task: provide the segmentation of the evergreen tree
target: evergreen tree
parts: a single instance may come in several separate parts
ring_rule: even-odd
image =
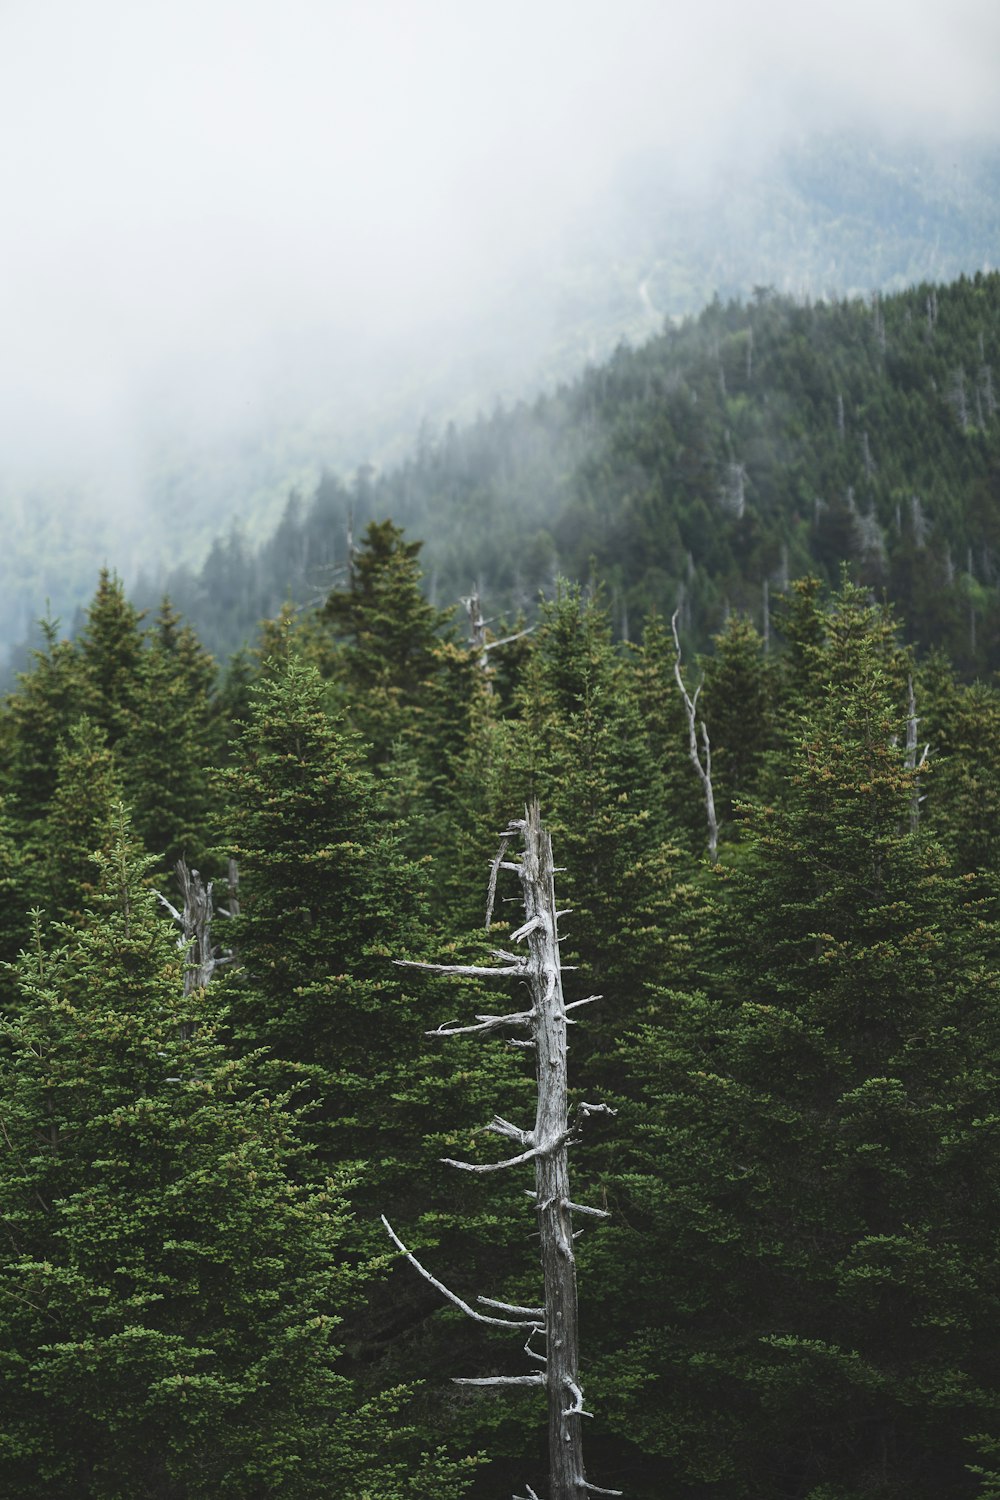
[[[578,1051],[605,1053],[625,1014],[633,1017],[645,1007],[648,980],[684,961],[692,936],[697,899],[687,879],[692,867],[668,836],[673,826],[671,812],[656,795],[662,783],[639,704],[634,669],[615,652],[604,602],[567,585],[544,612],[518,697],[519,717],[512,726],[504,790],[508,805],[521,806],[528,796],[537,796],[566,870],[560,893],[572,913],[564,923],[563,949],[569,962],[581,965],[572,987],[583,995],[598,991],[604,996],[576,1041]],[[586,1057],[578,1056],[575,1066],[585,1088],[592,1078]]]
[[[20,676],[17,690],[7,701],[3,722],[3,779],[10,801],[10,814],[20,828],[26,847],[37,853],[37,842],[31,830],[43,820],[56,783],[58,746],[72,722],[84,709],[85,689],[77,652],[71,643],[58,637],[58,622],[48,619],[41,622],[44,644],[35,654],[32,670]]]
[[[379,798],[355,734],[327,714],[325,689],[317,671],[292,659],[254,689],[251,718],[240,738],[236,762],[226,774],[228,847],[241,866],[241,915],[233,934],[244,970],[232,999],[233,1016],[248,1047],[266,1046],[282,1059],[322,1072],[324,1090],[335,1089],[327,1111],[332,1121],[356,1121],[360,1105],[371,1127],[378,1118],[379,1058],[390,1059],[400,1040],[400,1023],[408,1035],[401,981],[392,979],[391,959],[413,947],[415,871],[397,853],[392,836],[380,824]],[[365,1153],[359,1136],[354,1154]]]
[[[112,804],[121,797],[121,783],[112,753],[107,747],[105,731],[84,715],[71,725],[57,752],[57,778],[47,812],[41,824],[41,853],[34,872],[33,886],[36,898],[57,921],[79,923],[90,906],[97,888],[98,872],[96,857],[107,837]]]
[[[422,543],[404,541],[402,530],[388,520],[370,523],[351,562],[347,589],[331,593],[321,613],[339,646],[331,668],[343,691],[348,713],[378,766],[387,760],[394,742],[419,732],[419,723],[431,681],[439,668],[440,633],[450,614],[433,608],[422,595],[418,557]]]
[[[704,992],[662,993],[658,1020],[627,1045],[635,1165],[619,1177],[624,1224],[601,1238],[608,1275],[623,1269],[646,1316],[617,1355],[620,1434],[648,1455],[631,1490],[638,1496],[711,1492],[720,1497],[902,1498],[973,1495],[968,1437],[989,1429],[998,1393],[994,1352],[999,1318],[996,1206],[1000,1161],[991,1124],[1000,1055],[994,929],[935,845],[909,830],[915,773],[907,769],[897,683],[884,669],[883,619],[848,595],[831,612],[824,677],[793,749],[785,798],[749,814],[743,866],[723,881]]]
[[[109,744],[113,749],[134,730],[139,713],[140,686],[144,662],[144,634],[141,615],[126,598],[122,581],[114,574],[103,568],[78,641],[79,658],[85,684],[84,707],[94,722],[104,729]]]
[[[922,665],[915,691],[920,747],[928,745],[927,793],[921,812],[929,828],[948,850],[959,870],[998,873],[1000,866],[1000,692],[994,684],[979,682],[965,684],[958,682],[948,663],[938,655]]]
[[[12,998],[12,979],[8,968],[27,939],[29,928],[26,912],[25,862],[17,843],[12,820],[8,814],[6,800],[0,797],[0,1015],[8,1011]]]
[[[169,869],[182,856],[195,863],[202,862],[209,840],[211,770],[221,756],[214,700],[215,666],[193,632],[165,598],[150,634],[148,644],[139,661],[135,686],[135,720],[120,751],[121,770],[138,833],[161,865]]]
[[[352,1263],[349,1217],[336,1185],[302,1187],[303,1153],[289,1108],[277,1108],[255,1084],[253,1061],[234,1062],[222,1051],[210,997],[202,990],[184,998],[176,945],[142,879],[146,865],[118,812],[91,919],[48,953],[39,936],[19,967],[20,1006],[5,1031],[0,1083],[4,1143],[0,1188],[6,1243],[0,1275],[5,1425],[0,1439],[0,1494],[114,1500],[141,1495],[187,1500],[344,1495],[354,1500],[462,1492],[461,1466],[401,1455],[392,1433],[395,1398],[364,1404],[336,1366],[335,1332],[341,1312],[358,1294],[361,1272]]]
[[[714,651],[705,664],[705,686],[699,703],[711,736],[714,795],[722,825],[732,822],[735,804],[757,795],[763,759],[773,740],[772,676],[759,634],[745,617],[732,614],[722,631],[713,638]]]

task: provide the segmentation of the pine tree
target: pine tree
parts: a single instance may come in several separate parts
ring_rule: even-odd
[[[26,912],[25,863],[15,837],[13,822],[8,813],[6,800],[0,797],[0,1014],[7,1014],[12,1000],[12,979],[7,966],[12,963],[27,939],[29,928]]]
[[[288,1102],[266,1098],[255,1081],[253,1059],[236,1063],[222,1049],[210,993],[184,995],[176,944],[142,879],[147,865],[120,810],[107,845],[92,918],[48,952],[39,933],[19,967],[20,1009],[6,1025],[0,1077],[3,1144],[0,1195],[5,1232],[0,1309],[5,1422],[0,1437],[0,1493],[14,1498],[119,1500],[140,1495],[186,1500],[343,1495],[351,1500],[462,1493],[462,1464],[404,1454],[394,1433],[399,1394],[365,1404],[336,1366],[336,1326],[365,1279],[353,1251],[349,1216],[336,1184],[302,1187],[303,1151]]]
[[[709,1485],[722,1497],[957,1497],[974,1493],[967,1438],[989,1427],[998,1392],[994,1351],[1000,1326],[996,1206],[1000,1157],[991,1124],[1000,1057],[994,931],[966,883],[950,875],[943,852],[910,827],[915,772],[907,769],[897,681],[886,669],[883,619],[848,592],[830,612],[821,678],[811,684],[783,798],[748,815],[743,861],[722,883],[703,992],[662,993],[659,1020],[627,1045],[636,1162],[619,1180],[626,1226],[609,1230],[606,1256],[628,1276],[646,1314],[615,1362],[624,1372],[618,1430],[650,1455],[637,1497]]]
[[[241,915],[229,930],[241,966],[228,983],[233,1030],[243,1048],[265,1051],[267,1073],[309,1106],[304,1127],[320,1168],[355,1171],[350,1196],[370,1247],[384,1249],[379,1213],[411,1220],[421,1213],[445,1274],[455,1266],[498,1285],[519,1263],[503,1264],[508,1244],[523,1243],[523,1229],[506,1202],[499,1211],[494,1200],[501,1189],[473,1177],[457,1184],[441,1159],[453,1155],[497,1108],[516,1112],[528,1087],[517,1056],[485,1052],[469,1038],[457,1037],[447,1049],[426,1033],[455,1015],[457,1005],[473,1012],[493,1005],[494,995],[457,995],[446,981],[417,980],[392,960],[425,958],[433,951],[422,908],[423,870],[402,854],[384,814],[384,783],[366,766],[358,737],[326,709],[327,688],[316,670],[293,659],[277,666],[254,690],[252,711],[226,773],[228,847],[239,861]],[[445,1377],[455,1368],[454,1327],[438,1325],[436,1300],[402,1277],[390,1298],[375,1296],[349,1327],[367,1385]],[[453,1428],[461,1414],[428,1393],[426,1422]],[[487,1161],[491,1142],[480,1135],[467,1149]],[[445,939],[445,952],[464,953],[462,931]]]
[[[169,602],[165,598],[138,663],[134,695],[135,719],[120,750],[120,767],[136,827],[147,848],[165,868],[171,869],[178,858],[201,864],[209,843],[211,772],[222,755],[214,702],[215,664]]]
[[[331,669],[342,689],[350,719],[371,750],[374,765],[385,764],[394,743],[415,734],[430,684],[439,668],[439,635],[450,614],[436,609],[423,597],[418,556],[422,543],[404,541],[402,529],[387,521],[370,523],[351,562],[347,589],[331,592],[321,613],[339,645]]]
[[[41,821],[41,850],[32,881],[35,898],[56,921],[80,923],[97,889],[98,867],[95,857],[107,836],[112,805],[121,798],[121,781],[103,729],[83,714],[69,729],[57,752],[57,778],[45,818]]]
[[[57,748],[72,722],[84,709],[85,688],[77,651],[69,641],[59,638],[57,621],[47,619],[41,622],[44,644],[35,654],[32,670],[20,675],[17,689],[8,700],[4,715],[3,754],[3,781],[10,800],[10,814],[20,828],[26,847],[35,848],[32,828],[43,819],[56,782]]]
[[[586,1046],[604,1053],[624,1014],[632,1016],[644,1006],[647,981],[677,963],[688,945],[692,891],[685,877],[690,865],[668,836],[673,819],[655,795],[661,784],[641,713],[633,670],[615,653],[604,603],[566,585],[556,601],[545,607],[518,699],[520,717],[512,727],[506,796],[537,796],[568,867],[564,893],[573,915],[566,920],[563,947],[570,961],[581,965],[573,986],[584,994],[599,991],[605,997],[588,1021]],[[590,1076],[583,1058],[578,1064],[586,1087]]]
[[[230,933],[242,965],[231,992],[232,1019],[245,1048],[266,1048],[280,1063],[283,1078],[307,1084],[316,1109],[315,1124],[325,1160],[405,1157],[395,1100],[411,1075],[415,1046],[431,1019],[414,1008],[407,981],[391,961],[398,956],[420,957],[428,944],[421,911],[422,872],[402,855],[384,815],[382,794],[354,733],[326,710],[327,689],[316,670],[292,659],[254,689],[252,711],[225,779],[227,848],[239,863],[241,914]]]
[[[735,613],[713,640],[714,651],[705,664],[705,685],[700,705],[710,732],[715,796],[723,826],[732,821],[734,804],[757,795],[762,763],[773,739],[771,674],[761,638],[751,622]]]
[[[144,658],[143,616],[126,598],[122,581],[107,569],[102,569],[97,590],[88,608],[78,644],[79,657],[85,683],[84,706],[91,718],[105,730],[109,745],[113,748],[134,730],[139,711],[138,701]]]

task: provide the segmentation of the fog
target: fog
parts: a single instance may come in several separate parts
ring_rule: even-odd
[[[641,152],[659,151],[687,191],[703,191],[719,172],[760,170],[778,147],[814,128],[851,127],[939,145],[969,137],[1000,140],[1000,13],[993,0],[845,0],[839,7],[807,8],[800,1],[536,0],[269,0],[4,0],[0,8],[0,335],[0,503],[9,532],[32,486],[122,520],[147,500],[172,464],[190,462],[214,508],[199,524],[220,527],[240,501],[208,472],[234,451],[289,423],[297,428],[296,461],[350,463],[399,451],[422,417],[462,412],[525,379],[546,351],[552,312],[545,286],[577,237],[594,229],[624,164]],[[283,483],[286,458],[276,451],[260,483]]]

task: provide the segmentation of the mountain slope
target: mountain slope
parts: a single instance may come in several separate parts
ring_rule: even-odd
[[[806,570],[835,580],[842,564],[897,602],[912,637],[925,648],[942,644],[968,672],[1000,663],[1000,277],[994,272],[940,287],[925,284],[897,296],[812,303],[761,290],[751,303],[715,301],[699,315],[632,350],[625,348],[556,393],[426,441],[407,462],[381,475],[364,469],[350,487],[327,477],[309,506],[295,499],[272,539],[253,554],[236,533],[217,545],[199,577],[179,570],[162,581],[218,649],[228,649],[285,598],[322,598],[346,555],[347,520],[389,515],[426,540],[425,562],[437,600],[450,603],[475,582],[496,608],[521,609],[560,572],[584,578],[594,566],[615,592],[621,628],[652,605],[668,612],[681,603],[687,626],[704,640],[733,607],[762,620],[766,597]]]

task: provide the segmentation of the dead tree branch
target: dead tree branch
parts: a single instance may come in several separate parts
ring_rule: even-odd
[[[543,1321],[533,1317],[528,1322],[494,1318],[478,1312],[431,1274],[406,1247],[396,1234],[385,1215],[381,1215],[381,1220],[391,1240],[424,1279],[454,1305],[474,1320],[488,1325],[508,1328],[538,1330],[544,1327]]]

